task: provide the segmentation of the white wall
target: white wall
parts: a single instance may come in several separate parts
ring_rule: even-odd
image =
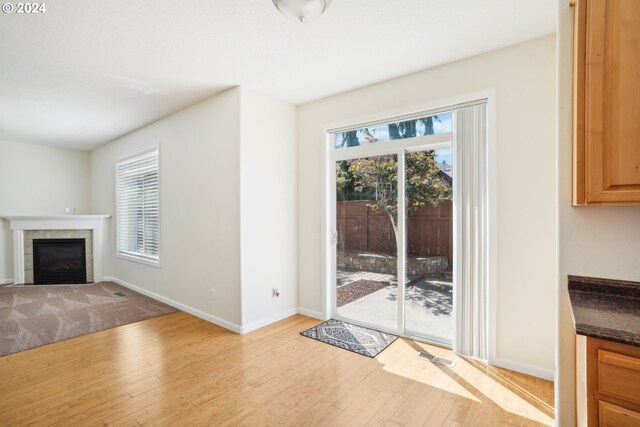
[[[238,87],[181,111],[92,151],[92,205],[95,213],[115,214],[115,164],[118,159],[143,151],[160,142],[161,268],[115,257],[115,237],[114,217],[109,222],[109,236],[104,263],[106,277],[113,277],[162,299],[238,332],[246,332],[297,312],[296,203],[296,180],[295,107],[244,88]],[[271,297],[274,286],[281,290],[281,298]]]
[[[0,215],[65,215],[65,208],[76,208],[76,214],[88,213],[90,208],[90,154],[86,151],[58,148],[6,141],[0,141]],[[13,280],[13,235],[6,220],[0,220],[0,283]]]
[[[92,151],[92,206],[94,213],[115,214],[115,164],[118,159],[144,150],[160,142],[161,264],[159,268],[115,257],[115,219],[109,221],[106,255],[104,261],[104,276],[111,276],[197,310],[227,326],[237,330],[241,322],[240,299],[240,199],[239,191],[240,88],[235,88],[172,115]],[[213,300],[212,288],[216,288],[217,298]]]
[[[296,159],[296,110],[293,106],[242,87],[241,106],[240,190],[241,204],[241,270],[242,292],[242,324],[244,329],[253,329],[266,320],[279,318],[295,313],[297,309],[297,250]],[[273,298],[272,288],[278,288],[281,294],[280,298]]]
[[[558,377],[556,383],[556,426],[575,426],[574,393],[574,329],[567,289],[567,274],[618,279],[640,281],[640,206],[593,206],[571,207],[571,80],[572,12],[567,0],[559,0],[558,51],[558,153],[559,191],[558,197],[559,227],[558,322],[558,350],[557,359]]]
[[[446,99],[485,90],[496,89],[497,203],[498,242],[496,362],[511,368],[546,376],[552,375],[554,367],[555,334],[556,229],[555,132],[555,35],[546,37],[304,105],[298,108],[298,200],[299,304],[302,309],[314,312],[322,312],[322,234],[311,227],[322,222],[322,127],[326,125]]]

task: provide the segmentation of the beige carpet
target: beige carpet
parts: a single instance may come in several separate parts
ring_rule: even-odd
[[[24,286],[20,287],[0,286],[0,356],[103,330],[179,311],[177,309],[111,282],[101,282],[96,284],[86,285]],[[125,294],[119,297],[116,293]]]

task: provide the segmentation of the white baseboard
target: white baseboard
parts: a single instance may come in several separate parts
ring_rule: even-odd
[[[523,363],[517,362],[511,360],[499,358],[493,358],[488,362],[492,365],[503,368],[522,373],[547,380],[554,381],[554,371]]]
[[[324,317],[323,313],[316,311],[310,310],[305,308],[299,307],[297,311],[299,314],[314,318],[321,320],[328,320],[324,318]]]
[[[241,327],[241,334],[245,334],[268,325],[289,317],[294,315],[298,313],[298,309],[294,308],[277,314]]]
[[[294,308],[261,320],[257,321],[245,326],[238,325],[227,321],[166,297],[157,294],[117,278],[113,277],[103,277],[103,281],[112,281],[149,297],[162,302],[200,318],[237,333],[241,334],[245,334],[299,313],[300,309]],[[315,318],[318,313],[302,309],[305,315]]]
[[[0,285],[9,284],[10,284],[14,283],[14,279],[0,279]]]
[[[103,281],[112,281],[142,294],[162,302],[200,318],[237,333],[242,333],[242,329],[240,325],[221,319],[184,304],[157,294],[124,281],[114,277],[103,277]]]

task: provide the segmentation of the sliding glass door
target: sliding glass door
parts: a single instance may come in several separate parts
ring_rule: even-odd
[[[454,333],[452,268],[453,264],[453,169],[451,112],[445,112],[407,120],[332,133],[331,186],[331,232],[332,292],[333,316],[339,319],[391,332],[451,345]]]
[[[405,219],[406,241],[404,258],[406,277],[404,293],[404,330],[407,335],[415,336],[450,345],[453,341],[455,326],[453,314],[453,214],[453,159],[451,146],[432,150],[406,151],[405,156]]]
[[[337,161],[335,165],[336,171],[336,288],[336,312],[340,317],[390,330],[396,330],[398,321],[397,298],[398,294],[397,249],[396,237],[398,217],[397,208],[397,154],[368,157]]]

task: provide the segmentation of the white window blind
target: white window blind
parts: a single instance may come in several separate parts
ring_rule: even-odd
[[[117,254],[154,262],[159,262],[159,160],[158,149],[116,163],[116,204]]]

